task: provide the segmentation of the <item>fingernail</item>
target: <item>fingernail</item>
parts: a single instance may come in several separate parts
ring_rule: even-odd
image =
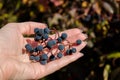
[[[84,56],[84,54],[82,53],[78,53],[78,58],[80,58]]]
[[[84,55],[84,54],[80,52],[80,57],[83,57]]]

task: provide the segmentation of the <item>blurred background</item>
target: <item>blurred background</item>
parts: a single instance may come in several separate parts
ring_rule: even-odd
[[[51,28],[55,27],[58,31],[62,31],[68,29],[74,28],[78,28],[83,30],[83,33],[86,33],[88,36],[88,40],[87,38],[88,43],[86,47],[80,52],[83,52],[85,56],[76,61],[61,69],[60,70],[41,79],[39,80],[120,80],[120,0],[0,0],[0,27],[1,27],[10,22],[16,22],[33,21],[45,23],[47,24],[49,28]]]

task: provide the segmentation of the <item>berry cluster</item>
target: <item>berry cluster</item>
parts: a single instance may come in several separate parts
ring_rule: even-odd
[[[66,33],[62,33],[61,35],[55,30],[51,30],[48,28],[41,29],[37,28],[35,28],[34,31],[35,34],[34,37],[35,42],[39,43],[35,46],[31,46],[33,45],[29,43],[25,45],[26,51],[30,55],[29,59],[36,62],[39,62],[44,65],[48,62],[50,61],[54,61],[53,60],[61,58],[66,55],[70,55],[74,53],[76,53],[77,49],[76,51],[76,48],[72,47],[75,46],[80,45],[82,41],[80,40],[76,40],[76,42],[74,43],[70,43],[67,39],[67,35]],[[50,32],[54,32],[55,34],[55,38],[50,37],[49,34]]]

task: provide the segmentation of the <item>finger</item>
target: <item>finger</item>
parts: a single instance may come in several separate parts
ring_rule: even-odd
[[[79,28],[76,28],[72,29],[66,30],[58,33],[61,35],[63,33],[67,33],[68,36],[67,37],[73,36],[77,34],[82,33],[82,30],[78,29]],[[55,35],[52,35],[50,36],[54,38]]]
[[[19,29],[22,34],[34,34],[34,28],[43,28],[47,27],[46,24],[42,23],[34,22],[23,22],[18,25]]]

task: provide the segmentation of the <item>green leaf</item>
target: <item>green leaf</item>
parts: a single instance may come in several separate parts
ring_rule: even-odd
[[[3,6],[3,3],[0,2],[0,10]]]
[[[108,80],[109,75],[110,71],[110,65],[108,64],[106,64],[104,69],[103,74],[104,80]]]
[[[107,56],[108,59],[115,58],[120,58],[120,52],[114,52],[108,55]]]

